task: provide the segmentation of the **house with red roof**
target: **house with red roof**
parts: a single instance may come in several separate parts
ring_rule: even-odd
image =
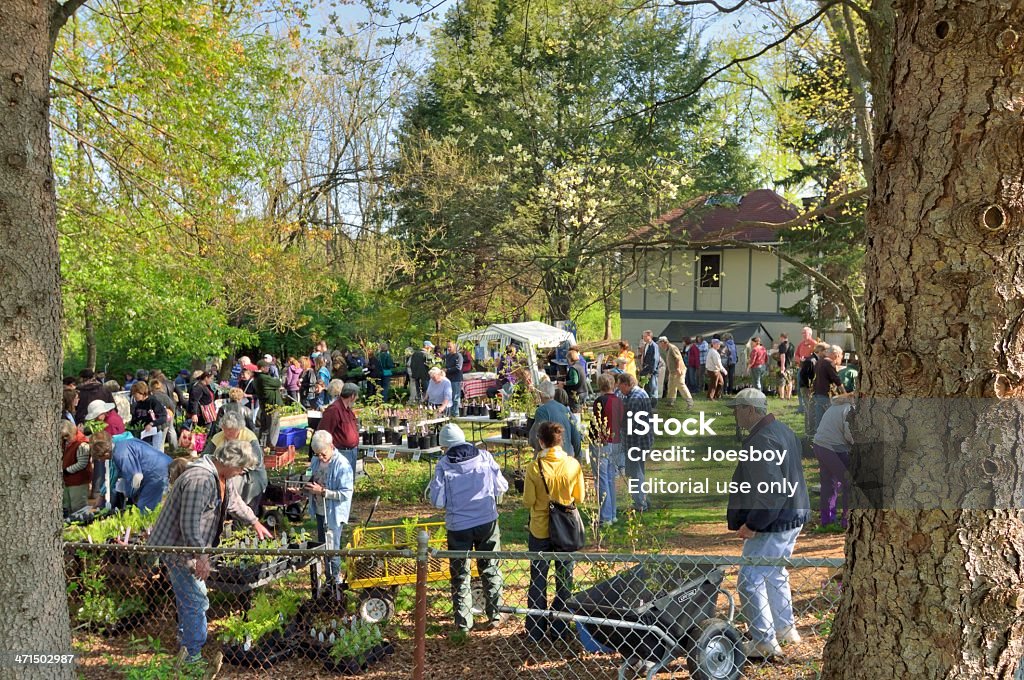
[[[806,296],[810,288],[784,294],[773,290],[767,285],[781,277],[790,266],[772,253],[745,248],[742,243],[773,244],[780,242],[774,225],[789,222],[798,216],[798,209],[772,190],[760,189],[741,195],[707,195],[665,214],[637,233],[637,250],[622,252],[623,264],[632,273],[622,290],[620,301],[622,337],[635,343],[646,328],[678,344],[687,336],[731,332],[740,346],[757,334],[770,346],[782,331],[792,338],[799,338],[803,322],[781,311]]]

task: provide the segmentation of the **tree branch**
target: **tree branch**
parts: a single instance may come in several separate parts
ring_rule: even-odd
[[[59,32],[76,11],[85,4],[86,0],[67,0],[62,4],[58,4],[56,0],[52,0],[52,8],[50,16],[50,29],[49,33],[50,41],[50,50],[53,51]]]
[[[740,247],[771,254],[786,262],[840,298],[846,308],[847,314],[857,342],[861,343],[863,336],[863,324],[859,306],[851,293],[846,287],[836,283],[822,273],[796,258],[782,251],[776,245],[752,243],[730,239],[725,239],[712,243],[701,243],[700,246],[723,246]]]
[[[831,7],[842,4],[843,0],[833,0],[823,4],[812,16],[788,29],[782,37],[769,43],[761,49],[751,54],[733,59],[709,73],[698,81],[696,85],[687,92],[655,102],[643,108],[591,126],[593,128],[608,126],[630,118],[646,115],[662,107],[688,98],[700,91],[705,85],[721,74],[739,64],[755,60],[775,48],[786,42],[795,34],[809,26],[823,16]],[[703,2],[711,0],[700,0]]]

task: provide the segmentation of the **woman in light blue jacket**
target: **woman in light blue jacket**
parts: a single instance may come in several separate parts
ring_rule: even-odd
[[[329,549],[340,550],[342,534],[349,519],[354,482],[353,471],[346,457],[334,447],[331,433],[321,429],[314,434],[311,443],[314,456],[310,470],[312,478],[305,488],[311,497],[309,505],[311,515],[317,521],[318,540],[325,543]],[[328,577],[340,582],[340,556],[328,560]]]

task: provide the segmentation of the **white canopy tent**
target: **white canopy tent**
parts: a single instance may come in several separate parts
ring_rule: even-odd
[[[458,343],[469,341],[486,346],[494,341],[499,345],[499,352],[503,354],[508,345],[515,341],[526,354],[535,384],[539,382],[539,373],[537,369],[537,349],[548,349],[557,347],[567,340],[571,345],[576,343],[575,334],[541,322],[532,321],[528,322],[501,324],[492,324],[486,328],[463,334],[458,337]]]

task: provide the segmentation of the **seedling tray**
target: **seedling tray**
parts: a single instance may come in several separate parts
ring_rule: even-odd
[[[329,659],[323,663],[326,671],[349,676],[356,676],[361,675],[373,665],[385,659],[394,653],[394,645],[388,641],[384,641],[371,649],[361,658],[344,657],[338,661]]]
[[[230,664],[255,669],[266,669],[291,657],[295,650],[289,643],[290,630],[286,630],[285,634],[277,632],[271,633],[257,643],[252,645],[247,649],[242,645],[231,643],[222,643],[222,649],[224,661]]]

